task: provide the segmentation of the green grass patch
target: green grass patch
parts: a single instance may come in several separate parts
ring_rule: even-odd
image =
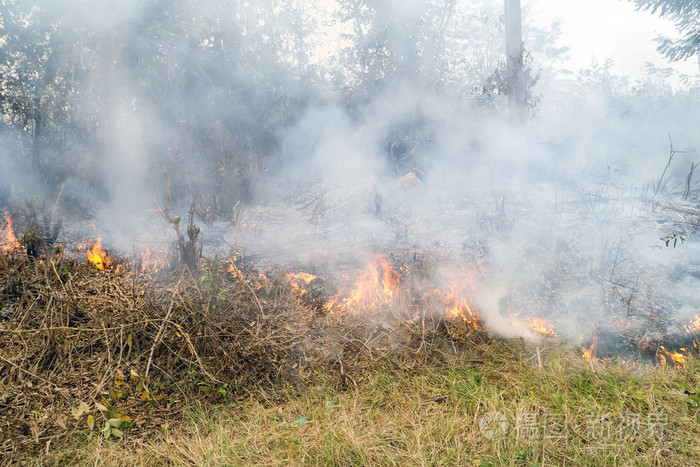
[[[289,388],[261,389],[247,397],[225,405],[190,405],[185,419],[152,439],[105,439],[89,434],[34,461],[43,465],[61,464],[154,465],[421,465],[700,465],[699,435],[700,385],[698,379],[699,360],[692,358],[684,369],[617,363],[592,363],[582,360],[576,350],[561,347],[542,351],[542,368],[531,358],[535,352],[519,342],[498,341],[475,348],[474,355],[459,357],[440,367],[404,369],[380,361],[355,374],[353,383],[339,390],[334,374],[318,374],[313,385],[303,392]]]

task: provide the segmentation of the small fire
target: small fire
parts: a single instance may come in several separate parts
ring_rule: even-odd
[[[21,249],[21,245],[18,240],[14,232],[13,227],[13,223],[10,215],[6,212],[4,216],[5,224],[6,224],[3,232],[2,233],[2,239],[0,239],[0,250],[7,252],[12,252]]]
[[[532,330],[540,334],[547,336],[554,336],[555,334],[554,329],[554,325],[542,318],[536,317],[529,320],[529,325]]]
[[[593,342],[589,348],[583,352],[582,356],[585,360],[592,361],[600,361],[602,360],[596,357],[597,340],[595,336],[594,337]]]
[[[309,291],[306,287],[316,279],[316,276],[311,274],[302,272],[296,273],[288,273],[286,277],[289,283],[292,293],[297,297],[297,301],[301,304],[304,305],[303,299],[305,295],[307,295]]]
[[[164,267],[164,261],[161,255],[153,253],[147,246],[144,251],[140,254],[140,258],[138,262],[134,261],[134,263],[140,265],[141,272],[149,271],[154,272],[158,271]]]
[[[247,283],[256,290],[261,290],[264,286],[269,285],[269,281],[265,274],[259,273],[257,277],[248,277],[245,273],[241,271],[233,264],[229,264],[227,271],[231,276],[233,278]]]
[[[390,304],[399,297],[401,274],[396,271],[386,257],[380,254],[371,260],[364,271],[358,271],[358,278],[352,291],[345,298],[341,292],[324,304],[323,308],[331,314],[352,314],[363,310],[367,310]]]
[[[444,314],[448,319],[461,321],[469,327],[476,329],[480,328],[481,317],[478,311],[473,305],[470,298],[478,289],[476,278],[479,271],[453,268],[449,268],[441,272],[446,278],[444,290],[434,290],[432,295],[439,298],[444,309]]]
[[[666,366],[670,364],[674,364],[680,367],[684,367],[688,360],[687,354],[690,349],[683,347],[678,350],[680,351],[668,350],[665,346],[648,342],[640,342],[639,347],[649,355],[653,354],[655,359],[661,366]]]
[[[514,326],[527,327],[533,331],[544,336],[556,336],[554,329],[554,325],[543,318],[536,317],[534,318],[526,318],[525,323],[517,317],[521,314],[519,313],[512,313],[508,315],[510,320]]]
[[[662,366],[667,366],[667,358],[669,359],[677,365],[683,367],[687,363],[688,359],[687,355],[678,352],[672,351],[667,350],[664,346],[659,346],[657,355]],[[680,349],[683,350],[688,350],[686,349]]]
[[[87,250],[87,260],[101,270],[112,267],[113,260],[102,248],[102,243],[101,238],[98,238],[92,246],[92,247]]]
[[[699,313],[694,315],[694,320],[690,323],[686,325],[684,325],[684,329],[689,333],[700,333],[700,317]]]
[[[451,319],[460,319],[466,324],[471,326],[475,329],[479,329],[480,316],[477,310],[470,303],[466,296],[470,291],[473,292],[477,290],[474,280],[476,271],[462,272],[453,274],[453,277],[459,277],[459,280],[451,280],[446,286],[448,292],[441,296],[442,301],[446,308],[446,316]]]

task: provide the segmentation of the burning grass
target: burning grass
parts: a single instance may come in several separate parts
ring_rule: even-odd
[[[21,245],[14,232],[13,225],[13,220],[7,211],[4,215],[2,224],[0,224],[0,250],[4,252],[11,252],[21,250]]]
[[[506,464],[519,462],[561,464],[645,463],[686,464],[699,460],[700,453],[690,447],[698,434],[697,414],[700,407],[697,360],[687,348],[683,354],[659,343],[641,346],[666,368],[605,362],[596,356],[597,339],[586,349],[555,348],[556,338],[532,348],[519,341],[492,341],[470,296],[477,291],[480,269],[437,269],[416,262],[397,269],[387,256],[377,255],[337,290],[309,272],[281,270],[263,273],[236,261],[208,261],[193,275],[187,268],[174,270],[148,251],[131,263],[107,254],[97,241],[86,248],[80,260],[68,259],[60,248],[42,261],[18,254],[0,256],[0,434],[0,453],[7,462],[34,460],[61,463],[211,463],[312,463]],[[629,415],[666,420],[663,436],[626,439],[619,431],[601,439],[592,431]],[[528,425],[531,435],[521,437],[519,422],[563,416],[571,430],[563,437],[542,437],[544,425]],[[513,313],[510,318],[513,325],[549,337],[556,336],[554,323]],[[512,435],[495,440],[484,434],[484,417],[497,412],[508,420]],[[693,320],[684,329],[691,335],[697,328]],[[437,286],[425,277],[439,278]]]
[[[9,463],[61,444],[75,433],[89,433],[107,438],[148,438],[167,421],[178,424],[184,407],[195,401],[215,402],[239,400],[259,391],[277,387],[301,391],[320,377],[333,379],[332,387],[345,388],[357,385],[359,371],[379,359],[388,358],[399,368],[417,368],[444,363],[446,355],[486,339],[485,335],[470,331],[460,323],[431,318],[419,328],[414,321],[397,319],[399,311],[387,306],[369,323],[343,315],[323,313],[299,302],[306,295],[289,283],[307,285],[305,275],[271,277],[245,272],[235,265],[209,261],[195,276],[186,270],[154,272],[133,267],[119,268],[69,259],[58,248],[51,257],[39,261],[23,255],[0,255],[0,325],[2,329],[0,344],[0,453]],[[439,345],[434,337],[442,335]]]

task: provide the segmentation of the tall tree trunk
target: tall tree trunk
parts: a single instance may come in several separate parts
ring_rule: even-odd
[[[520,0],[505,0],[505,21],[506,43],[506,62],[510,84],[509,89],[509,112],[511,121],[516,121],[520,120],[524,113],[526,102],[526,91],[523,76],[523,50],[521,16],[521,4]]]

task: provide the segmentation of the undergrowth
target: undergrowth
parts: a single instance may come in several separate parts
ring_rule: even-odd
[[[291,386],[260,388],[243,398],[220,405],[192,404],[187,407],[185,420],[176,426],[164,426],[159,434],[149,439],[106,439],[86,434],[69,445],[36,459],[40,464],[181,465],[304,465],[698,465],[700,452],[696,439],[700,436],[698,362],[694,357],[685,368],[658,367],[636,364],[589,362],[582,360],[577,349],[558,347],[541,350],[542,367],[534,357],[534,350],[520,341],[496,341],[477,347],[441,366],[406,369],[387,361],[376,361],[355,377],[354,384],[339,389],[335,373],[319,370],[315,383],[302,392]]]

